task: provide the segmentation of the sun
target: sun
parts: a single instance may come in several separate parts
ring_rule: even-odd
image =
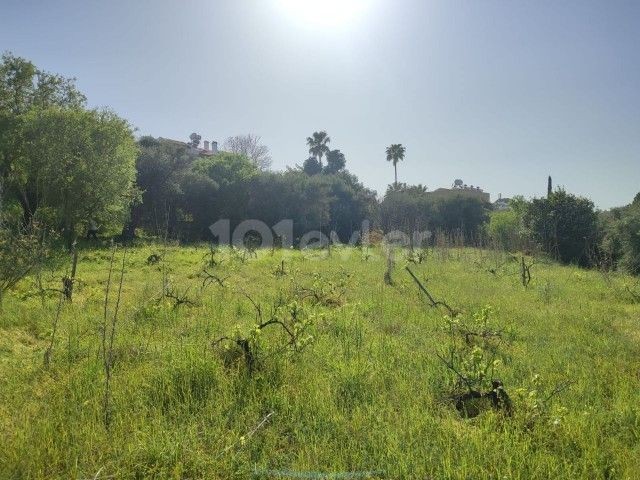
[[[362,16],[371,0],[277,0],[281,8],[295,22],[311,27],[319,27],[326,28],[346,26],[356,21]]]

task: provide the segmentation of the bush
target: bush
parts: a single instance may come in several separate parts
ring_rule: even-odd
[[[0,223],[0,308],[5,293],[12,288],[32,271],[45,257],[47,252],[42,233],[34,224],[28,228],[17,227],[13,228],[4,224]]]
[[[593,204],[590,200],[567,193],[563,190],[557,190],[546,198],[534,199],[527,206],[523,220],[525,226],[529,231],[532,239],[541,246],[544,251],[563,263],[575,263],[585,266],[590,264],[590,250],[596,244],[597,234],[597,216]]]
[[[640,274],[640,199],[637,195],[635,201],[626,207],[616,208],[602,214],[600,219],[602,234],[602,238],[599,247],[603,254],[610,258],[613,265],[621,267],[629,273],[636,275]]]
[[[619,227],[620,235],[620,241],[622,253],[621,266],[630,273],[635,275],[640,274],[640,202],[634,202],[628,210],[621,220]]]
[[[436,196],[421,185],[409,186],[405,184],[397,184],[389,187],[379,208],[381,228],[385,231],[400,230],[406,233],[424,230],[441,231],[448,234],[462,233],[467,241],[475,239],[480,232],[487,219],[488,204],[480,199],[459,194],[445,197]]]
[[[509,209],[504,211],[496,211],[491,213],[487,229],[490,239],[503,249],[512,251],[518,249],[521,243],[521,220],[517,212]]]

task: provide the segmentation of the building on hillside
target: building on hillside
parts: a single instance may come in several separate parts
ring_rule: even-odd
[[[213,140],[209,141],[205,139],[202,143],[202,149],[200,146],[200,136],[196,134],[191,134],[191,142],[187,142],[171,139],[160,137],[159,140],[186,147],[194,154],[201,156],[211,156],[219,153],[218,142]]]
[[[449,197],[462,195],[477,198],[486,202],[490,202],[490,195],[488,192],[484,192],[480,187],[466,184],[460,179],[456,179],[451,188],[439,188],[429,193],[429,195],[436,197]]]

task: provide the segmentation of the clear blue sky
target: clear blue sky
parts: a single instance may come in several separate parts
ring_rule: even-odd
[[[0,0],[0,48],[28,58],[47,70],[75,77],[93,106],[110,106],[145,134],[183,139],[196,130],[206,139],[224,140],[229,135],[251,132],[261,135],[273,153],[275,169],[301,164],[307,156],[305,138],[315,130],[328,130],[334,147],[346,153],[348,168],[381,194],[393,177],[393,167],[385,161],[385,146],[401,142],[407,149],[406,160],[399,165],[399,181],[426,184],[430,189],[450,185],[455,178],[482,187],[493,195],[544,195],[547,174],[570,191],[590,197],[601,209],[628,203],[640,189],[640,1],[509,1],[345,0],[347,11],[339,9],[335,0],[318,8],[318,0],[310,0],[312,10],[325,12],[313,17],[293,0],[105,0],[62,1]]]

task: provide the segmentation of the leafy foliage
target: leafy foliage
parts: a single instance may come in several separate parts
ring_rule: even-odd
[[[397,185],[397,165],[400,161],[404,159],[405,154],[406,150],[404,146],[400,144],[393,144],[386,148],[386,157],[387,161],[392,162],[394,168],[394,172],[395,178],[394,184]]]
[[[332,150],[327,153],[327,164],[324,168],[324,172],[328,174],[335,174],[345,169],[346,163],[345,155],[339,150]]]
[[[302,169],[309,176],[321,174],[322,170],[322,166],[320,161],[315,157],[310,157],[304,161]]]
[[[492,212],[489,217],[489,221],[487,225],[487,231],[491,239],[495,241],[503,249],[512,251],[518,249],[522,242],[522,219],[515,210],[511,209],[512,210],[496,211]]]
[[[33,110],[24,116],[21,132],[24,140],[21,158],[14,166],[15,177],[14,188],[24,198],[29,199],[29,205],[35,215],[41,209],[51,212],[53,217],[44,219],[62,228],[69,243],[74,239],[79,225],[92,219],[97,219],[104,224],[111,225],[121,222],[134,195],[132,186],[135,175],[136,148],[131,128],[126,121],[107,111],[50,108],[45,110]]]
[[[0,220],[0,308],[5,293],[33,271],[38,266],[44,263],[48,254],[48,244],[44,241],[45,235],[43,230],[33,223],[27,227],[17,226],[13,227]]]
[[[424,230],[434,232],[439,230],[449,233],[462,232],[466,238],[470,240],[480,233],[488,214],[488,205],[478,198],[462,195],[455,195],[444,197],[432,196],[423,185],[411,186],[404,184],[397,184],[389,187],[383,200],[380,205],[380,223],[384,231],[398,230],[409,232]]]
[[[311,137],[307,137],[307,144],[309,148],[309,152],[312,156],[316,157],[322,169],[322,157],[330,151],[329,144],[331,140],[326,131],[320,131],[318,132],[314,132]]]
[[[600,251],[610,260],[613,265],[618,265],[628,272],[635,275],[640,274],[640,194],[638,194],[632,203],[627,206],[602,213],[599,217],[602,239],[600,245]]]
[[[597,242],[597,218],[593,204],[590,200],[570,194],[562,190],[557,190],[546,198],[533,199],[528,205],[524,218],[524,223],[533,238],[546,252],[564,263],[576,263],[583,265],[589,265],[589,248]]]
[[[54,106],[73,108],[80,108],[85,105],[86,97],[75,87],[75,79],[49,73],[38,68],[31,62],[21,57],[17,57],[10,53],[6,53],[2,55],[0,66],[0,115],[11,115],[16,116],[27,112],[33,108],[46,108]]]

